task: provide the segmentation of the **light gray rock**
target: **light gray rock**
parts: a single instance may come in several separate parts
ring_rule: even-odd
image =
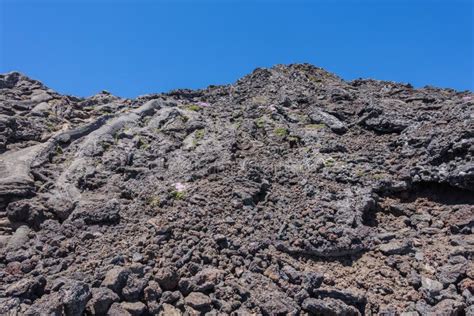
[[[206,295],[202,293],[198,292],[193,292],[186,296],[184,300],[186,305],[190,306],[194,309],[201,311],[209,311],[211,308],[211,299]]]
[[[386,244],[383,244],[379,246],[379,250],[385,255],[405,254],[411,251],[412,247],[410,243],[406,241],[393,241]]]
[[[326,125],[333,131],[338,134],[342,134],[346,132],[347,130],[347,126],[334,116],[318,109],[313,109],[313,110],[309,115],[310,118],[313,123],[318,124],[322,123]]]

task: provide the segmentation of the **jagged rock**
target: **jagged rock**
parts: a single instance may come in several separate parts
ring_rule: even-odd
[[[338,119],[332,115],[317,109],[314,109],[310,114],[309,116],[312,122],[316,124],[318,124],[322,123],[326,125],[333,131],[336,133],[341,134],[345,133],[347,130],[347,128],[344,123],[343,123]]]
[[[184,278],[180,279],[179,284],[179,289],[183,294],[187,294],[194,291],[199,292],[205,292],[213,289],[215,284],[219,282],[223,275],[224,271],[218,269],[212,268],[206,268],[201,271],[197,273],[194,277],[190,278]]]
[[[46,279],[41,276],[33,279],[23,279],[9,286],[6,290],[6,294],[11,297],[18,297],[23,298],[34,299],[38,297],[41,297],[44,292],[44,290],[46,283]]]
[[[8,242],[5,250],[8,251],[12,252],[17,250],[23,246],[29,241],[29,237],[28,234],[30,233],[30,229],[27,226],[23,225],[18,228],[15,231],[11,237]]]
[[[393,241],[395,242],[391,242],[379,246],[379,250],[384,254],[386,255],[405,254],[411,251],[412,247],[409,242],[401,242]]]
[[[432,279],[426,277],[422,277],[421,280],[422,287],[420,289],[424,294],[425,298],[431,302],[432,302],[436,301],[436,297],[443,289],[443,285],[442,283]]]
[[[262,303],[260,307],[263,315],[297,315],[298,309],[292,301],[287,299],[282,299],[277,297],[273,297],[273,298],[267,301]]]
[[[461,302],[449,299],[444,299],[446,300],[443,300],[437,304],[432,308],[432,313],[442,315],[459,315],[463,313],[465,309],[465,304]]]
[[[331,298],[336,299],[355,306],[364,307],[367,302],[367,299],[361,293],[342,290],[334,289],[321,288],[313,291],[315,296],[323,298]]]
[[[28,223],[31,227],[39,227],[39,225],[44,219],[44,215],[45,209],[43,205],[27,200],[19,200],[21,201],[16,201],[9,204],[6,211],[9,219],[13,222],[24,222]]]
[[[466,264],[464,263],[459,263],[461,264],[449,265],[449,264],[442,267],[438,276],[439,281],[445,286],[447,286],[451,284],[455,284],[466,272]]]
[[[153,314],[158,314],[160,309],[160,305],[158,303],[161,296],[163,292],[162,291],[158,283],[157,282],[152,280],[153,281],[149,281],[148,285],[144,290],[144,300],[146,301],[147,307],[149,312]]]
[[[59,291],[56,291],[46,295],[41,296],[39,299],[35,300],[33,304],[26,310],[25,315],[65,315],[76,316],[83,315],[87,303],[91,296],[91,293],[88,285],[82,282],[73,280],[65,279]]]
[[[20,299],[18,298],[11,297],[7,298],[0,298],[0,313],[6,315],[8,314],[6,313],[12,313],[16,310],[17,310],[20,304]]]
[[[311,293],[315,291],[318,287],[319,288],[322,283],[324,278],[323,275],[316,273],[310,272],[303,275],[303,285],[307,291]],[[283,271],[288,270],[287,268]]]
[[[184,89],[126,99],[103,92],[85,99],[60,94],[17,72],[0,75],[0,315],[8,312],[31,315],[96,314],[244,314],[369,314],[434,313],[469,314],[472,302],[474,271],[470,264],[474,253],[473,220],[473,93],[431,87],[417,88],[404,84],[366,79],[347,81],[309,64],[294,64],[256,70],[235,83],[198,90]]]
[[[131,271],[129,269],[122,267],[115,267],[107,272],[103,281],[101,285],[110,289],[116,293],[120,295],[121,295],[123,289],[127,283],[127,280],[129,275]]]
[[[159,270],[155,277],[156,281],[157,281],[162,289],[167,290],[175,290],[178,285],[179,280],[178,275],[173,267],[167,267]]]
[[[203,312],[208,311],[211,309],[211,299],[206,295],[202,293],[198,292],[193,292],[186,296],[184,300],[186,304],[194,309],[198,310]]]
[[[71,220],[82,219],[87,225],[102,224],[117,224],[120,220],[120,205],[118,201],[113,199],[103,203],[93,203],[85,205],[82,205],[74,210],[74,211],[71,215]]]
[[[474,305],[471,305],[467,307],[465,311],[466,315],[470,315],[474,313]]]
[[[47,295],[43,295],[40,299],[34,301],[34,303],[26,310],[25,315],[31,316],[38,315],[47,315],[58,316],[65,315],[64,305],[62,299],[62,294],[57,292],[52,293]]]
[[[91,296],[90,290],[88,285],[81,282],[74,281],[69,284],[62,287],[60,291],[64,308],[65,315],[78,316],[82,315],[87,303]]]
[[[130,301],[135,301],[141,299],[139,298],[143,296],[144,287],[145,288],[147,284],[147,281],[132,274],[127,279],[126,285],[123,287],[122,291],[122,295],[125,300]]]
[[[87,313],[94,315],[101,314],[105,314],[113,303],[119,301],[119,296],[114,292],[107,288],[101,287],[99,288],[92,288],[91,292],[92,296],[88,302],[86,308]]]
[[[109,309],[107,313],[107,315],[112,316],[131,316],[132,314],[125,309],[120,303],[113,303]]]
[[[381,133],[399,133],[406,129],[410,124],[406,121],[398,119],[391,119],[383,117],[377,117],[375,118],[371,118],[365,121],[364,125],[371,129]]]
[[[154,281],[150,281],[148,284],[148,285],[144,290],[144,297],[146,301],[156,301],[161,296],[162,292],[162,291],[158,283]]]
[[[169,304],[166,304],[166,303],[162,305],[162,311],[157,315],[164,316],[181,316],[182,314],[179,309],[176,308]]]
[[[127,311],[127,312],[133,316],[139,316],[143,314],[146,310],[146,305],[141,302],[137,301],[139,302],[124,302],[120,303],[121,308],[122,308]]]
[[[360,315],[360,312],[354,307],[347,305],[342,302],[338,300],[332,299],[322,299],[308,298],[303,302],[302,306],[304,310],[312,314],[319,315]]]
[[[175,303],[181,299],[182,299],[182,295],[181,292],[177,291],[166,291],[162,293],[160,300],[160,302],[165,303],[167,303],[171,304]]]

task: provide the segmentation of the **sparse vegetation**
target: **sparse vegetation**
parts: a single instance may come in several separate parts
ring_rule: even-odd
[[[160,198],[156,196],[151,196],[153,197],[149,197],[149,199],[147,201],[148,205],[152,208],[159,208],[161,204],[161,202]]]
[[[195,138],[196,140],[200,140],[204,138],[205,133],[205,129],[198,129],[200,130],[196,130],[195,134]]]
[[[185,193],[186,192],[182,191],[181,192],[176,190],[170,193],[171,197],[176,200],[183,200],[185,197]]]
[[[355,171],[355,175],[358,177],[362,177],[366,174],[365,173],[362,169],[359,169]]]
[[[323,124],[309,124],[304,127],[308,129],[318,130],[323,128],[327,125]]]
[[[376,174],[372,174],[371,177],[372,179],[377,180],[381,180],[387,177],[387,174],[381,173],[374,173]]]
[[[46,127],[49,132],[53,132],[56,130],[56,126],[53,123],[48,121],[46,124]]]
[[[140,149],[145,150],[149,148],[150,146],[150,145],[146,140],[141,137],[139,137],[137,143],[137,147]]]
[[[278,127],[280,128],[276,128],[274,132],[275,134],[276,135],[280,137],[284,137],[288,135],[288,130],[286,128]]]
[[[55,149],[55,151],[56,155],[60,155],[63,154],[63,150],[61,146],[57,145]]]
[[[125,309],[137,314],[209,313],[324,314],[414,313],[440,315],[445,311],[468,315],[466,289],[470,285],[468,239],[472,206],[470,139],[466,139],[466,119],[472,114],[464,98],[472,94],[437,88],[413,89],[401,84],[367,80],[348,82],[332,77],[326,80],[324,71],[308,65],[278,65],[271,69],[261,69],[234,85],[147,95],[136,99],[109,97],[78,98],[63,96],[17,73],[0,75],[3,96],[0,143],[1,193],[3,197],[0,224],[2,259],[8,258],[7,273],[2,272],[2,296],[7,292],[15,299],[0,299],[0,310],[11,310],[11,314],[46,313],[66,309],[94,314],[116,314]],[[43,93],[62,100],[56,117],[46,117],[42,112],[28,113]],[[265,96],[268,102],[262,105],[252,103],[253,96]],[[313,75],[323,80],[321,90],[307,78]],[[112,112],[103,118],[96,111],[107,106]],[[354,107],[346,94],[358,96]],[[115,302],[97,303],[102,296]],[[98,110],[81,111],[86,104]],[[90,272],[84,279],[77,271]],[[56,129],[55,135],[46,129]]]
[[[189,104],[191,105],[187,105],[186,108],[187,110],[194,111],[198,111],[202,109],[203,108],[198,105],[194,104]]]
[[[335,162],[336,162],[334,158],[330,157],[324,160],[324,166],[326,167],[330,167],[334,166]]]
[[[287,139],[291,148],[295,148],[299,146],[300,142],[300,138],[297,136],[292,135],[292,136],[287,137]]]
[[[255,122],[256,126],[259,128],[263,128],[265,125],[265,121],[263,117],[258,119]]]
[[[205,132],[204,128],[199,130],[196,130],[194,134],[194,138],[192,142],[193,147],[196,147],[199,141],[204,138]]]
[[[108,150],[111,146],[111,144],[107,142],[103,142],[102,141],[101,146],[104,150]]]
[[[322,80],[321,78],[318,78],[314,76],[309,76],[309,80],[315,83],[319,83],[323,81]]]
[[[243,121],[239,120],[235,122],[234,125],[236,129],[238,129],[242,126],[242,122]]]
[[[151,118],[152,117],[145,117],[142,122],[143,124],[143,126],[145,126],[150,122]]]

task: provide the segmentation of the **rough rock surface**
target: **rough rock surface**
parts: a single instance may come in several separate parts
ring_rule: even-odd
[[[321,69],[305,64],[258,69],[230,86],[212,86],[204,90],[180,90],[123,100],[104,91],[88,99],[62,95],[19,73],[0,74],[0,315],[71,315],[92,314],[127,315],[227,315],[318,315],[469,315],[474,309],[474,234],[474,94],[430,87],[415,89],[407,84],[370,80],[345,81]]]

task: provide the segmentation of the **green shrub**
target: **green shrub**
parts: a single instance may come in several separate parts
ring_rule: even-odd
[[[56,125],[51,122],[47,122],[46,125],[47,130],[50,132],[51,132],[55,131],[57,127],[56,126]]]
[[[185,192],[184,191],[180,192],[176,191],[172,191],[170,194],[173,199],[178,200],[183,200],[185,196]]]
[[[193,147],[195,147],[197,146],[199,141],[204,138],[205,132],[204,128],[199,130],[196,130],[194,134],[194,138],[192,142]]]
[[[161,202],[159,198],[160,197],[154,196],[153,196],[149,198],[148,201],[147,200],[149,206],[153,208],[157,208],[160,207]]]
[[[151,120],[151,117],[145,117],[142,122],[144,126],[148,124]]]
[[[281,128],[276,128],[274,132],[275,134],[276,135],[280,137],[284,137],[288,135],[288,130],[285,128],[279,127]]]
[[[140,137],[137,144],[139,149],[143,149],[144,150],[148,149],[150,146],[148,142]]]
[[[326,167],[330,167],[334,166],[334,165],[336,161],[331,157],[327,158],[329,159],[324,160],[324,166]]]
[[[201,110],[201,107],[195,104],[191,104],[186,107],[186,108],[191,111],[197,111]]]
[[[322,82],[322,79],[320,78],[318,78],[314,76],[309,76],[309,80],[313,82],[318,83]]]
[[[196,130],[195,134],[195,138],[196,140],[200,140],[204,138],[205,133],[205,129],[198,129],[200,130]]]
[[[111,146],[111,144],[107,142],[102,142],[101,145],[104,150],[108,150]]]
[[[381,180],[387,177],[387,174],[381,173],[374,173],[376,174],[372,174],[371,177],[372,179],[377,180]]]
[[[258,128],[263,128],[265,126],[265,122],[264,118],[260,118],[256,120],[255,123]]]
[[[57,145],[55,151],[56,155],[60,155],[63,154],[63,150],[61,146]]]
[[[359,169],[355,171],[355,173],[357,177],[362,177],[366,174],[365,173],[363,170]]]

